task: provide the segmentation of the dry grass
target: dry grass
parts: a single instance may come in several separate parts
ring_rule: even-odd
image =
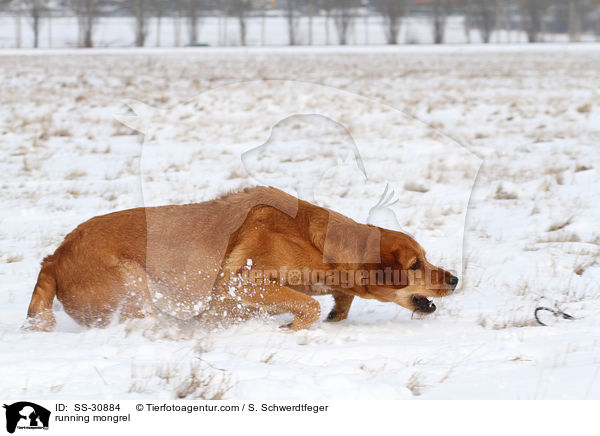
[[[101,147],[95,148],[91,150],[91,153],[98,154],[110,154],[112,150],[110,145],[105,146],[107,147]]]
[[[579,265],[574,268],[574,270],[575,274],[579,276],[583,275],[583,274],[587,268],[587,265],[583,264],[584,265]]]
[[[15,263],[20,262],[24,260],[24,255],[22,254],[15,254],[7,256],[6,261],[6,263]]]
[[[547,167],[549,168],[544,169],[544,174],[551,175],[555,176],[561,174],[569,169],[565,167]]]
[[[532,208],[530,212],[530,216],[532,216],[540,213],[540,210],[536,202]]]
[[[58,128],[52,132],[52,136],[64,137],[68,137],[72,136],[71,132],[66,128]]]
[[[501,183],[497,188],[494,198],[500,200],[513,200],[518,199],[518,195],[516,193],[512,193],[505,190]]]
[[[406,383],[406,386],[411,392],[415,397],[421,395],[426,385],[424,384],[420,374],[418,372],[414,372],[409,378]]]
[[[598,265],[599,260],[597,255],[591,254],[585,256],[589,258],[583,261],[578,259],[574,260],[573,270],[575,274],[579,276],[583,275],[588,268]]]
[[[573,220],[573,216],[572,216],[568,218],[568,219],[557,222],[551,225],[547,230],[549,232],[557,231],[562,229],[571,224]]]
[[[117,200],[119,196],[114,192],[106,192],[103,196],[104,199],[109,202],[113,202]]]
[[[384,363],[375,367],[372,367],[368,365],[363,363],[359,367],[360,370],[366,373],[370,377],[376,376],[378,374],[384,372],[388,364]]]
[[[498,330],[536,326],[537,324],[532,311],[531,315],[524,315],[522,309],[523,308],[514,308],[514,309],[503,314],[498,314],[491,320],[490,316],[483,313],[479,314],[476,323],[486,329]]]
[[[225,369],[216,367],[201,357],[211,346],[207,339],[211,333],[205,329],[199,329],[197,323],[182,322],[152,318],[127,321],[124,326],[126,336],[140,333],[147,338],[153,340],[163,339],[174,340],[183,340],[196,339],[197,343],[193,350],[194,354],[193,361],[185,370],[177,360],[148,366],[144,365],[139,366],[132,362],[131,369],[131,382],[128,392],[143,393],[151,393],[157,390],[171,390],[175,398],[214,400],[223,399],[225,395],[233,386],[230,374]]]
[[[422,184],[415,182],[410,182],[410,181],[404,183],[404,189],[408,191],[416,192],[421,193],[425,193],[429,191],[429,188],[428,188]]]
[[[513,358],[509,359],[509,361],[516,362],[518,361],[519,362],[534,361],[531,359],[524,358],[520,355],[518,355]]]
[[[42,160],[38,159],[35,159],[30,157],[28,158],[24,156],[23,158],[22,169],[23,172],[27,173],[40,170],[42,164]]]
[[[57,393],[61,391],[64,387],[64,384],[58,384],[56,385],[51,385],[50,387],[50,391],[53,393]]]
[[[554,187],[554,185],[552,177],[546,176],[539,185],[537,189],[537,191],[542,192],[550,192]]]
[[[79,170],[73,170],[71,171],[65,175],[65,179],[70,180],[76,180],[85,178],[87,176],[87,172]]]
[[[74,187],[67,189],[67,193],[74,198],[76,198],[80,197],[83,193],[84,192],[80,189],[75,187]]]
[[[174,393],[177,399],[185,399],[219,400],[224,398],[225,394],[233,387],[229,376],[225,376],[208,371],[196,364],[192,364],[190,368],[189,374],[185,375],[175,389]]]
[[[545,236],[537,240],[538,243],[555,243],[576,242],[580,242],[581,240],[577,233],[573,232],[561,231],[556,231]]]
[[[262,358],[261,361],[262,362],[266,364],[270,364],[273,362],[274,358],[276,355],[277,354],[273,352]]]
[[[523,281],[521,285],[515,292],[516,295],[519,296],[526,296],[530,291],[529,287],[529,283],[527,281]]]
[[[527,319],[517,320],[513,319],[511,320],[507,320],[493,323],[491,326],[491,329],[496,330],[511,328],[518,328],[536,326],[537,322],[533,319]]]
[[[591,110],[591,105],[590,103],[586,103],[576,108],[577,112],[582,113],[589,113]]]

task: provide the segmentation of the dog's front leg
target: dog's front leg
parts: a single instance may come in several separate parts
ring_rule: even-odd
[[[293,330],[301,330],[309,327],[320,317],[320,305],[317,300],[307,295],[276,283],[269,282],[262,284],[250,284],[246,283],[240,291],[240,299],[246,304],[257,307],[262,307],[270,312],[285,313],[292,313],[295,317],[292,323],[287,326]]]
[[[332,294],[335,302],[334,306],[330,312],[327,317],[327,321],[331,322],[335,322],[343,320],[347,318],[351,304],[352,304],[354,297],[353,295],[346,294],[335,290]]]

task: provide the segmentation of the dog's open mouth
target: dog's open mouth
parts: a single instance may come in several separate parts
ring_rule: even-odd
[[[412,302],[415,308],[415,311],[423,313],[433,313],[436,309],[436,305],[430,300],[426,297],[419,294],[412,294]]]

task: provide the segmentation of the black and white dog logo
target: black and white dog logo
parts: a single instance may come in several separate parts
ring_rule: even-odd
[[[9,433],[14,433],[16,429],[48,429],[50,416],[51,412],[45,408],[34,403],[22,401],[23,402],[17,402],[10,405],[2,405],[6,410],[6,428]]]

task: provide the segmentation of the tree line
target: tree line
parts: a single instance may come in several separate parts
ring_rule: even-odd
[[[330,44],[329,23],[333,21],[338,45],[347,44],[349,32],[355,21],[362,16],[379,15],[387,44],[398,44],[400,31],[404,18],[417,15],[430,21],[433,41],[437,44],[443,44],[447,19],[450,15],[460,15],[464,17],[465,36],[470,43],[472,29],[478,31],[483,42],[489,43],[494,30],[524,30],[530,43],[540,41],[547,32],[568,34],[570,41],[579,41],[583,32],[588,32],[600,37],[600,0],[238,0],[0,0],[0,11],[14,16],[16,21],[16,46],[20,47],[22,21],[29,22],[33,35],[33,45],[38,48],[41,22],[57,16],[74,15],[77,19],[78,30],[77,43],[79,47],[94,47],[94,29],[100,17],[127,16],[134,18],[135,46],[145,46],[150,17],[155,20],[157,34],[160,39],[162,19],[175,18],[178,26],[182,18],[186,23],[188,45],[197,45],[202,18],[214,16],[234,19],[238,26],[239,44],[243,46],[247,44],[248,19],[262,17],[262,31],[264,40],[266,17],[275,13],[285,18],[287,26],[287,42],[290,46],[299,44],[299,24],[302,17],[307,24],[308,44],[313,44],[313,18],[319,16],[325,19],[326,44]]]

